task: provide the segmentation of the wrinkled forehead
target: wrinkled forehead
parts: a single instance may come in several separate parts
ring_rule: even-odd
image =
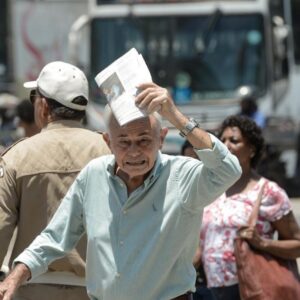
[[[129,136],[134,135],[153,134],[155,131],[156,133],[157,123],[153,116],[148,116],[150,117],[143,117],[128,123],[122,126],[120,126],[114,117],[111,120],[109,125],[110,129],[110,133],[115,136]]]

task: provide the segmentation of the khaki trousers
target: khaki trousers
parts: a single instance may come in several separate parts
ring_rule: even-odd
[[[60,285],[44,284],[26,284],[28,285],[21,286],[18,290],[16,294],[13,299],[16,300],[91,300],[87,295],[86,288],[77,286]]]

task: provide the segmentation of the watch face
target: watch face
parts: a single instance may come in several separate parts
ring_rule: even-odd
[[[197,126],[197,124],[195,120],[194,119],[190,119],[186,126],[186,127],[188,130],[192,130],[193,128]]]
[[[190,118],[188,122],[182,130],[180,134],[184,137],[196,127],[199,127],[199,124],[192,118]]]
[[[191,121],[189,121],[186,126],[186,128],[189,132],[190,131],[196,126],[195,122]]]

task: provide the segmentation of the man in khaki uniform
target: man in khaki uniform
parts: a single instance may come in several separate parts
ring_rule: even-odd
[[[7,150],[0,159],[0,267],[1,267],[14,231],[17,226],[17,234],[10,262],[24,250],[49,222],[65,194],[81,169],[92,159],[109,152],[101,134],[84,129],[81,124],[88,101],[88,83],[84,74],[77,67],[61,62],[52,62],[45,66],[36,81],[24,83],[24,87],[31,89],[31,100],[34,106],[36,124],[41,128],[41,132],[29,138],[19,141]],[[84,285],[85,267],[85,241],[81,240],[77,248],[65,257],[51,264],[47,273],[36,280],[20,288],[15,299],[22,300],[83,300],[88,299]]]

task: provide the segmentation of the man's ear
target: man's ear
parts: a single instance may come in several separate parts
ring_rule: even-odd
[[[167,127],[163,127],[160,132],[160,148],[161,150],[166,136],[168,132],[168,128]]]
[[[108,133],[106,132],[103,133],[103,138],[109,148],[111,149],[110,144],[110,138]]]
[[[45,98],[42,97],[41,100],[41,113],[44,120],[45,118],[45,120],[49,118],[50,114],[50,111],[49,106]]]

